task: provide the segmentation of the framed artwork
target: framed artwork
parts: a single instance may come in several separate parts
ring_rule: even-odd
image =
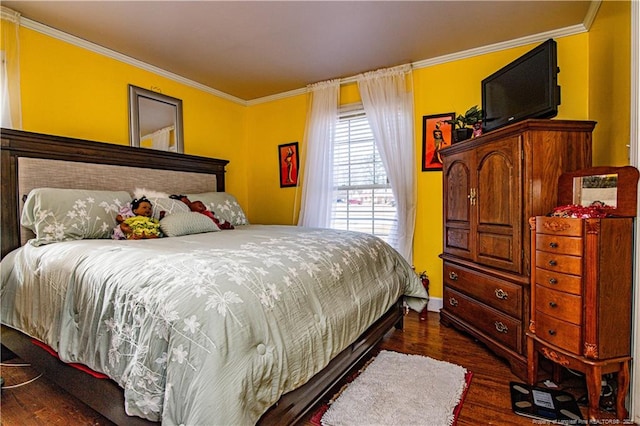
[[[451,120],[455,119],[455,112],[424,116],[423,121],[422,161],[422,171],[442,171],[442,161],[438,151],[451,145],[453,133],[453,125],[445,122]]]
[[[298,152],[298,142],[291,142],[293,143],[282,144],[278,146],[279,154],[280,185],[281,188],[288,187],[293,187],[297,186],[298,182],[299,157]]]

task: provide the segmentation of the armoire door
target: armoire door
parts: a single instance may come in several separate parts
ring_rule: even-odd
[[[475,195],[471,192],[475,185],[472,181],[473,173],[475,169],[475,153],[472,149],[445,157],[443,167],[443,180],[445,184],[443,190],[444,216],[444,252],[470,260],[475,259],[472,250],[475,239],[473,234],[474,230],[472,224],[472,210],[475,204]]]
[[[518,273],[522,273],[522,160],[522,145],[521,136],[517,135],[480,146],[476,150],[475,182],[477,187],[475,193],[476,203],[472,210],[472,220],[476,225],[475,248],[475,261],[482,264]]]

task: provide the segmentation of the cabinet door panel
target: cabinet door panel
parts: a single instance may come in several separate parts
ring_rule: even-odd
[[[445,186],[444,191],[446,195],[443,201],[444,205],[445,226],[444,233],[444,252],[472,260],[473,256],[471,250],[473,243],[471,217],[471,204],[470,197],[472,185],[472,174],[470,166],[474,160],[473,152],[467,152],[456,155],[452,155],[446,158],[443,166],[444,180]]]
[[[522,188],[521,165],[521,142],[519,137],[512,137],[484,146],[479,147],[477,151],[477,166],[475,171],[477,187],[477,203],[476,207],[477,239],[476,244],[477,262],[487,265],[518,273],[522,272],[522,223],[521,210]]]
[[[489,228],[485,228],[484,232],[478,234],[478,252],[486,262],[490,260],[497,263],[513,263],[514,259],[514,254],[513,239],[512,235],[506,234],[502,234],[498,232],[491,232]]]

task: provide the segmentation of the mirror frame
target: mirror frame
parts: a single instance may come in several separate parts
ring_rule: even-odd
[[[563,173],[559,178],[558,183],[558,205],[560,206],[572,204],[574,199],[573,188],[574,178],[588,176],[597,175],[618,174],[617,187],[617,201],[615,211],[615,216],[622,217],[632,217],[636,216],[637,206],[637,188],[640,175],[638,171],[635,167],[631,166],[611,167],[605,165]]]
[[[156,92],[129,84],[128,86],[129,92],[129,119],[130,145],[134,147],[141,147],[140,140],[140,98],[145,98],[173,106],[176,112],[175,121],[175,128],[174,132],[176,140],[176,152],[180,153],[184,153],[183,129],[183,119],[182,100]]]

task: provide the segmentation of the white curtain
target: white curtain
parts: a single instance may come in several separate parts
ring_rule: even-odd
[[[1,16],[0,58],[2,61],[2,65],[0,69],[1,123],[2,127],[8,128],[21,129],[22,127],[20,85],[19,50],[19,36],[20,14],[8,8],[1,6]]]
[[[305,165],[303,169],[301,206],[298,225],[302,226],[326,228],[330,226],[332,203],[334,196],[333,173],[333,151],[335,131],[338,119],[338,112],[340,84],[340,80],[333,80],[308,86],[311,93],[311,103],[305,130],[305,142],[306,152]]]
[[[416,173],[412,76],[410,64],[398,67],[366,73],[356,77],[364,108],[368,119],[395,198],[397,211],[397,221],[388,240],[411,264],[412,260],[416,210]]]
[[[173,125],[165,128],[161,129],[147,135],[142,136],[142,140],[151,139],[151,147],[155,149],[167,151],[176,151],[176,147],[175,144],[171,145],[171,133],[174,129]]]

